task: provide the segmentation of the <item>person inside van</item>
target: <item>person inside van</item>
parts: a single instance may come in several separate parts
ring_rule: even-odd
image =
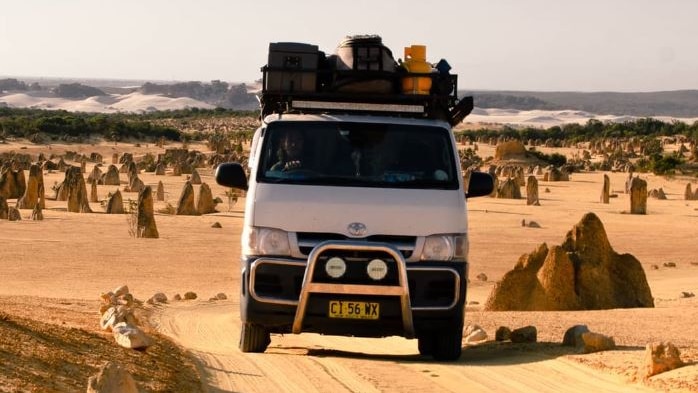
[[[303,168],[303,159],[304,138],[303,133],[299,130],[295,130],[291,129],[286,131],[281,137],[279,143],[279,149],[277,155],[279,160],[270,169],[273,171],[286,171],[295,170]]]

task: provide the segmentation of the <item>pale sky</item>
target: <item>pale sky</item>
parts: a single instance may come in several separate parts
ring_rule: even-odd
[[[10,76],[177,80],[251,82],[261,77],[260,68],[267,60],[268,43],[285,41],[316,44],[327,53],[332,53],[346,34],[379,34],[397,59],[403,57],[403,46],[426,44],[428,61],[434,62],[444,57],[459,76],[459,89],[566,91],[648,91],[698,89],[698,0],[487,0],[397,1],[363,0],[340,1],[322,0],[114,0],[0,0],[0,76]]]

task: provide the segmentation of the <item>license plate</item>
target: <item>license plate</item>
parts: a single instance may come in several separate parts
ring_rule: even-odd
[[[339,301],[329,301],[329,317],[332,318],[359,319],[379,319],[379,303],[369,302]]]

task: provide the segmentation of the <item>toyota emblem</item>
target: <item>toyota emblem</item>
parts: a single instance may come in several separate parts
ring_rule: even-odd
[[[357,237],[365,236],[367,229],[365,224],[358,222],[354,222],[349,224],[347,228],[350,235]]]

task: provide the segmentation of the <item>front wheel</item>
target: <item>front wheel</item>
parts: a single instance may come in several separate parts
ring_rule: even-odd
[[[242,352],[263,353],[271,342],[269,331],[259,325],[245,322],[243,322],[241,328],[239,347]]]
[[[460,358],[462,347],[462,337],[463,335],[462,328],[451,329],[435,332],[433,339],[432,355],[435,360],[440,361],[454,361]]]
[[[418,348],[420,355],[425,356],[432,356],[434,348],[435,335],[431,332],[426,332],[418,336]]]

